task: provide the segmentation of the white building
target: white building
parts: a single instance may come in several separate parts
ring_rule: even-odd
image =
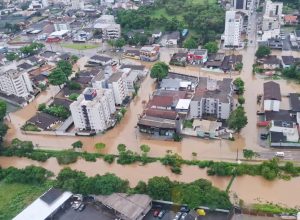
[[[265,9],[264,14],[267,16],[273,17],[274,16],[278,16],[280,19],[282,16],[283,2],[272,2],[271,0],[267,0],[265,4]]]
[[[6,94],[9,95],[14,95],[18,97],[28,97],[33,90],[32,84],[29,77],[27,73],[22,73],[16,70],[12,69],[9,70],[1,73],[0,74],[0,90]]]
[[[269,131],[271,132],[282,133],[285,137],[287,142],[298,142],[299,140],[299,136],[298,129],[296,123],[289,121],[276,121],[272,120],[270,124],[270,128]]]
[[[111,89],[102,89],[86,88],[83,92],[78,98],[76,102],[75,100],[70,106],[70,108],[76,129],[91,130],[95,130],[96,132],[103,131],[110,127],[113,123],[113,122],[110,116],[116,112],[114,97]]]
[[[112,89],[116,105],[121,105],[125,99],[128,95],[128,90],[127,85],[126,74],[123,72],[119,71],[117,72],[112,74],[109,78],[107,82],[108,84],[108,88]]]
[[[85,9],[84,8],[84,1],[82,0],[71,0],[71,5],[72,9],[79,10]]]
[[[271,81],[264,83],[264,110],[267,111],[279,111],[280,109],[281,97],[281,93],[279,84],[275,82]]]
[[[102,31],[102,33],[103,39],[116,39],[120,37],[121,33],[121,27],[120,25],[115,23],[115,20],[113,15],[102,15],[101,17],[96,20],[94,25],[94,29],[98,29]]]
[[[243,26],[243,20],[242,16],[235,11],[227,11],[226,14],[225,23],[224,42],[224,47],[237,47],[241,46],[241,33]]]
[[[70,31],[70,29],[69,24],[65,23],[54,23],[54,27],[56,32],[59,31]]]

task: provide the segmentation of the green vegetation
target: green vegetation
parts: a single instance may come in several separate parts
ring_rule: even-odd
[[[63,119],[67,119],[71,114],[71,113],[68,109],[61,105],[53,105],[46,108],[43,110],[42,111],[50,115],[52,115]]]
[[[4,123],[4,119],[6,115],[7,109],[7,105],[5,101],[1,100],[0,101],[0,143],[1,143],[3,138],[6,134],[8,129],[8,126]]]
[[[143,6],[136,10],[119,10],[117,13],[117,22],[121,24],[122,28],[126,31],[134,29],[143,29],[147,32],[148,31],[159,29],[166,31],[170,31],[181,30],[186,28],[193,32],[197,42],[202,43],[218,39],[224,30],[224,9],[219,6],[214,0],[210,1],[202,0],[193,1],[189,0],[157,0],[153,6]]]
[[[72,65],[69,61],[61,60],[57,63],[57,64],[56,68],[50,73],[48,78],[50,84],[60,86],[67,82],[68,82],[68,78],[72,73]]]
[[[193,119],[189,120],[184,120],[183,123],[183,128],[193,128]]]
[[[244,128],[247,124],[248,122],[246,114],[243,107],[242,106],[238,106],[237,109],[236,109],[230,113],[230,115],[227,121],[228,125],[229,128],[232,129],[237,130],[235,131],[240,132],[242,128]]]
[[[244,89],[245,84],[243,80],[239,77],[235,79],[233,83],[235,87],[236,92],[238,95],[242,95],[244,93],[245,87]]]
[[[70,81],[66,83],[68,84],[67,85],[70,90],[80,90],[81,89],[81,85],[78,83],[74,81]]]
[[[104,148],[105,150],[106,145],[103,143],[96,143],[95,145],[95,149],[99,152],[101,152]]]
[[[237,63],[234,68],[235,70],[236,71],[241,72],[241,71],[243,68],[243,63]]]
[[[184,41],[183,46],[184,48],[191,49],[196,49],[198,46],[197,41],[192,37],[190,37]]]
[[[120,39],[112,39],[108,41],[108,44],[113,47],[116,48],[123,48],[121,47],[125,46],[126,42],[123,38],[118,38]]]
[[[72,144],[73,148],[82,148],[83,147],[83,143],[79,140],[80,141],[77,141]]]
[[[285,77],[292,79],[294,79],[300,82],[300,63],[296,63],[298,64],[295,64],[289,67],[282,70],[282,75]]]
[[[31,131],[40,132],[41,131],[36,125],[28,123],[29,124],[24,124],[26,125],[22,126],[22,130],[27,131]]]
[[[44,185],[38,185],[38,186],[26,184],[14,183],[6,183],[2,180],[0,183],[0,195],[1,199],[0,204],[0,219],[5,220],[9,220],[16,216],[19,212],[20,212],[28,205],[32,202],[48,189],[48,187]]]
[[[211,42],[207,42],[204,46],[205,47],[203,48],[208,50],[208,53],[215,53],[217,52],[219,48],[218,47],[218,43],[215,41],[209,41]]]
[[[94,49],[99,47],[99,45],[94,44],[78,43],[61,43],[61,45],[62,47],[76,50],[83,50]]]
[[[125,115],[126,111],[127,111],[126,108],[123,107],[117,112],[116,117],[117,122],[120,122]]]
[[[258,155],[259,154],[249,149],[243,149],[243,155],[245,159],[250,159],[250,160],[254,157],[260,156]]]
[[[239,106],[240,104],[242,106],[245,102],[245,98],[243,96],[239,96],[238,99]]]
[[[6,59],[9,61],[18,60],[19,58],[18,54],[17,54],[13,52],[10,52],[6,54]]]
[[[176,142],[180,142],[181,141],[183,137],[179,134],[175,133],[173,133],[173,140]]]
[[[79,96],[79,94],[77,93],[72,93],[71,95],[70,93],[69,99],[73,101],[76,101]]]
[[[259,47],[256,52],[255,55],[257,58],[262,58],[271,54],[271,49],[267,46],[259,46]]]
[[[56,154],[56,158],[59,164],[69,164],[74,163],[76,162],[78,158],[78,154],[76,154],[76,152],[69,150],[64,150],[66,151],[61,151],[57,156]]]
[[[256,204],[252,205],[252,208],[256,211],[261,213],[276,214],[280,214],[284,213],[291,214],[297,214],[298,210],[296,209],[282,207],[276,204],[270,203],[266,203],[268,204]]]
[[[38,53],[40,50],[41,49],[44,47],[44,44],[34,42],[30,44],[31,45],[25,46],[20,48],[20,52],[26,56],[30,56]]]
[[[153,78],[157,80],[158,81],[160,81],[168,75],[169,70],[169,66],[164,62],[158,62],[154,64],[151,70],[150,74],[151,78]]]

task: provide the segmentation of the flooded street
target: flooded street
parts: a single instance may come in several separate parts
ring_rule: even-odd
[[[0,157],[0,163],[3,168],[6,168],[12,166],[19,168],[23,168],[29,165],[43,166],[57,175],[62,167],[69,167],[76,170],[85,172],[89,177],[98,174],[102,175],[108,172],[113,173],[123,179],[127,179],[129,182],[131,187],[133,187],[137,184],[139,180],[146,181],[152,177],[157,176],[167,176],[172,180],[184,182],[190,182],[202,178],[206,179],[212,182],[213,185],[225,191],[230,179],[229,177],[224,177],[208,176],[205,169],[200,169],[196,166],[182,166],[182,175],[176,175],[172,173],[169,168],[159,163],[153,163],[142,166],[136,164],[123,166],[116,163],[111,164],[111,165],[99,159],[95,162],[88,162],[80,158],[76,163],[65,166],[60,166],[55,158],[50,158],[47,162],[43,163],[24,158],[10,157]],[[294,178],[289,181],[277,180],[271,182],[259,177],[244,176],[242,177],[237,177],[234,181],[231,188],[231,194],[235,194],[247,204],[261,201],[262,202],[271,202],[278,203],[292,207],[296,206],[300,204],[300,190],[289,190],[292,189],[298,189],[300,184],[300,177]]]

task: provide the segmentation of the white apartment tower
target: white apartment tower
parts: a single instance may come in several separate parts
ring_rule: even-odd
[[[118,71],[120,72],[113,73],[109,78],[107,82],[108,84],[108,88],[112,89],[113,91],[115,101],[116,105],[121,105],[128,94],[128,91],[126,77],[124,72]]]
[[[78,10],[83,9],[84,9],[84,1],[82,0],[71,0],[72,9]]]
[[[226,14],[225,23],[224,42],[224,46],[227,47],[239,47],[241,43],[241,33],[243,25],[243,20],[242,16],[235,11],[227,11]]]
[[[76,102],[75,100],[70,106],[71,113],[73,118],[76,129],[91,130],[95,130],[97,132],[105,130],[112,125],[112,121],[111,116],[116,111],[113,93],[111,89],[102,89],[86,88],[78,98]]]
[[[271,0],[267,0],[265,4],[265,11],[264,15],[267,16],[273,17],[278,16],[280,19],[282,15],[283,6],[283,3],[281,2],[272,2]]]
[[[14,95],[18,97],[24,97],[22,98],[28,97],[33,90],[32,84],[29,77],[27,73],[22,73],[16,70],[12,69],[11,69],[0,74],[0,90],[6,94],[9,95]]]

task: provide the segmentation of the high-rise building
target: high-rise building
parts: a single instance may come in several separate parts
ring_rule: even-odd
[[[243,25],[243,19],[241,15],[235,11],[227,11],[226,14],[225,23],[224,42],[224,46],[227,47],[237,47],[241,46],[241,33]]]
[[[6,94],[9,95],[14,95],[18,97],[24,97],[22,98],[28,97],[33,90],[32,84],[29,77],[27,73],[22,73],[17,70],[11,69],[10,70],[0,73],[0,90]]]
[[[111,89],[102,89],[86,88],[76,101],[73,102],[70,106],[70,108],[76,129],[81,129],[90,131],[91,130],[95,130],[96,132],[103,131],[110,127],[113,123],[111,116],[116,111],[114,97]]]
[[[119,72],[113,73],[109,78],[107,82],[108,86],[108,88],[112,89],[113,91],[115,102],[117,105],[121,105],[125,99],[128,95],[128,90],[127,86],[126,75],[124,72],[120,71]]]
[[[264,15],[267,16],[273,17],[274,16],[278,16],[280,19],[282,15],[283,3],[281,2],[273,2],[269,0],[267,0],[265,4],[265,11]]]

